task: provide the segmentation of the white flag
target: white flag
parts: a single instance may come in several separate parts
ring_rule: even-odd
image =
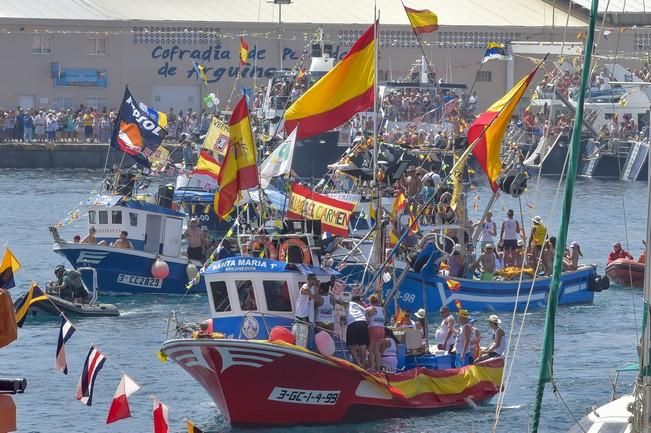
[[[267,188],[272,177],[274,177],[290,173],[298,126],[292,132],[262,163],[260,166],[260,179],[261,185],[263,188]]]

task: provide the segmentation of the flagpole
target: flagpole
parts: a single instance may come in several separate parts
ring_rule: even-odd
[[[435,76],[432,70],[431,65],[423,47],[419,36],[416,32],[414,25],[408,13],[406,14],[410,23],[410,27],[411,27],[418,45],[425,61],[427,66],[428,75],[431,81],[435,83],[438,88],[438,84],[435,78]],[[403,0],[401,1],[403,8],[406,12],[406,7]]]
[[[373,244],[373,264],[375,265],[383,262],[383,253],[384,247],[381,234],[382,228],[381,217],[382,213],[382,209],[381,205],[382,201],[380,183],[379,185],[378,166],[379,145],[378,136],[378,111],[379,101],[378,80],[379,38],[379,28],[380,12],[377,8],[377,3],[374,6],[374,81],[373,120],[374,124],[373,131],[373,182],[375,193],[375,204],[376,208],[375,223],[376,233]],[[375,289],[377,293],[381,294],[381,287],[379,283]],[[371,202],[372,207],[374,202]]]

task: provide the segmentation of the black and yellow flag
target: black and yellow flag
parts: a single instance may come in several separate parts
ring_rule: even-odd
[[[22,327],[25,320],[30,307],[36,303],[48,300],[48,296],[34,283],[30,288],[23,298],[18,300],[17,304],[15,306],[15,313],[16,323],[18,327]]]
[[[6,247],[4,255],[0,264],[0,288],[9,289],[15,287],[14,274],[21,268],[21,264],[8,247],[7,249]]]
[[[186,419],[187,428],[187,432],[190,433],[204,433],[203,430],[202,430],[195,426],[194,425],[191,421],[187,420]]]

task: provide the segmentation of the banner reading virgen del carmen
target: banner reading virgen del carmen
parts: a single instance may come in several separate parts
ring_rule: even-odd
[[[338,236],[347,236],[349,233],[349,222],[351,214],[355,207],[354,203],[337,200],[314,192],[307,188],[297,184],[292,184],[292,186],[287,214],[288,218],[303,219],[320,220],[322,231],[331,233]]]

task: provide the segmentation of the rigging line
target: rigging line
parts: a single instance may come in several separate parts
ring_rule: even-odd
[[[505,361],[510,358],[510,363],[508,363],[508,369],[505,380],[503,382],[503,391],[498,397],[495,413],[495,418],[492,432],[496,433],[500,417],[512,371],[517,355],[522,334],[526,320],[527,314],[541,262],[541,260],[537,259],[533,278],[522,315],[522,319],[515,343],[514,345],[511,339],[515,325],[518,301],[523,278],[524,260],[521,266],[520,276],[514,309],[509,334],[509,342],[504,355]],[[509,357],[512,346],[513,348],[513,356]],[[522,207],[520,202],[520,211],[522,216]]]
[[[554,379],[553,373],[550,377],[550,381],[552,385],[552,392],[557,395],[565,407],[566,409],[573,419],[576,425],[578,425],[583,433],[587,433],[583,426],[580,423],[578,418],[577,418],[564,399],[556,382]]]

